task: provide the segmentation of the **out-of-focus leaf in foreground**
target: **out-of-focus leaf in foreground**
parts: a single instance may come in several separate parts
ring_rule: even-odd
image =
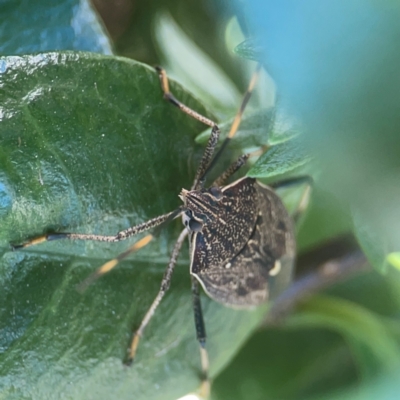
[[[400,231],[397,224],[400,219],[400,187],[399,183],[400,159],[399,79],[400,58],[398,48],[400,8],[397,2],[391,0],[366,2],[361,0],[325,2],[314,0],[303,2],[289,0],[281,2],[253,0],[248,8],[253,26],[265,51],[263,60],[276,83],[281,101],[287,108],[289,112],[301,121],[308,147],[319,163],[321,172],[321,185],[341,200],[360,210],[368,219],[368,224],[377,236],[391,243],[395,252],[400,246]]]

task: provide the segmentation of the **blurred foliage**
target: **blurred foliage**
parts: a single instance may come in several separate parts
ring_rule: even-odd
[[[63,0],[55,2],[50,0],[44,0],[32,2],[28,0],[3,0],[0,5],[1,22],[0,27],[0,55],[7,55],[23,54],[59,50],[74,50],[91,51],[106,54],[112,54],[110,42],[103,29],[102,24],[98,20],[89,0]]]
[[[344,233],[354,233],[376,271],[356,276],[302,302],[293,314],[276,327],[264,326],[250,337],[266,311],[244,312],[229,310],[203,296],[214,399],[303,399],[392,398],[399,385],[392,377],[398,373],[400,334],[400,286],[397,238],[397,140],[389,131],[396,128],[391,112],[396,106],[395,57],[391,39],[383,45],[379,35],[360,37],[366,27],[388,39],[397,33],[387,15],[399,11],[394,2],[355,2],[348,6],[340,1],[315,25],[306,23],[310,11],[324,13],[326,6],[311,1],[301,6],[291,2],[246,2],[244,10],[228,1],[174,1],[93,0],[105,27],[87,2],[57,2],[2,2],[0,29],[2,58],[0,62],[0,219],[1,229],[0,296],[0,398],[114,398],[176,398],[198,387],[199,360],[191,313],[187,251],[183,251],[171,288],[145,334],[134,367],[125,370],[121,363],[132,328],[136,327],[154,297],[180,224],[172,224],[155,242],[88,289],[82,297],[73,288],[92,270],[127,247],[123,242],[112,246],[95,243],[49,243],[19,252],[10,252],[9,244],[51,230],[111,233],[175,208],[179,203],[177,195],[182,187],[188,187],[209,131],[163,101],[155,71],[126,58],[100,56],[113,52],[151,65],[160,64],[185,87],[170,83],[179,100],[218,120],[225,135],[256,63],[245,59],[261,60],[277,81],[279,97],[276,101],[274,81],[265,72],[246,112],[239,131],[221,164],[221,169],[243,152],[266,146],[270,149],[244,171],[267,181],[309,173],[316,181],[310,206],[298,230],[298,252],[310,252]],[[353,39],[351,29],[334,30],[340,36],[334,40],[328,34],[333,21],[351,21],[355,12],[365,17]],[[301,187],[278,191],[292,210],[304,191]],[[352,40],[357,41],[359,60],[346,72]],[[55,53],[18,57],[12,55],[58,50],[86,50],[94,53]],[[248,41],[248,32],[255,32],[259,16],[268,32]],[[315,61],[315,55],[329,52],[337,58]],[[372,29],[369,21],[371,6],[376,18]],[[351,135],[364,129],[370,123],[366,136]],[[335,74],[342,77],[335,87]]]

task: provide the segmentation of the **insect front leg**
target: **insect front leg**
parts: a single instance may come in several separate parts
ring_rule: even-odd
[[[86,240],[108,242],[116,242],[124,240],[130,237],[149,230],[170,221],[180,214],[182,210],[178,209],[154,218],[145,222],[119,232],[115,235],[108,236],[104,235],[85,234],[77,233],[55,233],[38,236],[20,245],[11,245],[14,250],[25,248],[48,241],[68,239],[73,240]]]
[[[74,240],[88,240],[108,242],[115,242],[124,240],[130,237],[141,233],[156,227],[160,227],[169,222],[182,212],[178,209],[171,212],[157,217],[145,222],[119,232],[113,236],[96,235],[75,233],[56,233],[39,236],[28,241],[20,245],[12,246],[15,249],[21,249],[42,243],[48,241],[67,239]],[[118,263],[133,253],[148,245],[154,237],[152,234],[148,234],[128,248],[128,249],[113,259],[108,261],[91,274],[75,288],[82,293],[87,287],[100,277],[109,272],[118,265]]]
[[[221,174],[213,183],[211,186],[218,186],[216,187],[224,186],[228,179],[235,173],[243,166],[245,165],[247,161],[250,156],[250,154],[245,154],[240,157],[228,167],[228,169]]]
[[[227,147],[231,140],[238,130],[240,124],[242,119],[243,113],[251,97],[252,93],[254,89],[260,73],[261,69],[261,64],[258,64],[256,70],[253,74],[252,78],[247,89],[245,93],[241,104],[232,124],[232,125],[228,134],[212,160],[204,167],[202,171],[200,171],[200,166],[196,175],[196,178],[192,187],[192,190],[202,188],[207,175],[214,167]],[[232,174],[244,164],[246,160],[243,161],[241,165],[229,174]],[[212,136],[211,136],[208,143],[210,143]]]

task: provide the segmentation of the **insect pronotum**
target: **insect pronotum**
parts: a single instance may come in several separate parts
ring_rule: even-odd
[[[175,244],[158,293],[138,328],[134,333],[129,348],[126,362],[130,364],[135,357],[140,339],[170,284],[171,279],[181,247],[186,238],[189,238],[191,259],[190,270],[192,285],[193,307],[196,333],[200,346],[202,373],[201,394],[206,397],[210,388],[208,375],[209,365],[206,347],[206,333],[200,300],[199,283],[212,299],[229,307],[242,308],[252,308],[266,301],[269,294],[269,282],[279,277],[284,284],[289,282],[295,255],[295,241],[293,223],[281,200],[275,193],[273,189],[260,183],[253,178],[245,177],[226,185],[229,178],[245,164],[250,155],[246,153],[240,157],[206,189],[205,184],[209,172],[215,165],[237,131],[245,108],[260,72],[260,65],[251,80],[247,91],[227,137],[215,154],[220,132],[216,123],[184,105],[170,92],[166,72],[161,68],[157,67],[164,98],[185,113],[211,127],[211,133],[190,190],[183,189],[179,195],[183,203],[178,209],[109,236],[75,233],[57,233],[40,236],[14,248],[22,248],[38,244],[45,241],[65,239],[115,242],[123,240],[156,227],[160,227],[181,215],[184,226]],[[124,252],[103,265],[79,285],[78,289],[83,290],[97,278],[113,269],[120,261],[148,244],[153,238],[153,234],[147,234]],[[275,187],[299,182],[301,178],[277,183]]]

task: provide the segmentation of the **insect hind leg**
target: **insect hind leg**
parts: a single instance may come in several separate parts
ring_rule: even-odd
[[[202,398],[208,398],[210,392],[209,367],[209,362],[208,353],[206,349],[206,333],[202,310],[200,298],[199,283],[196,278],[192,276],[191,278],[192,284],[193,307],[194,315],[194,319],[196,332],[196,336],[200,346],[200,354],[202,371],[201,382],[201,386],[199,391]]]

